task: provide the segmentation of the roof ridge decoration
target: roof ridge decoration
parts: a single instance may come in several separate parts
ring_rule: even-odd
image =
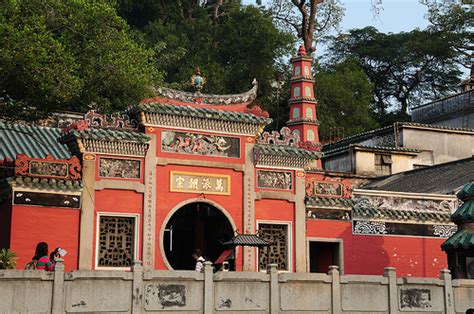
[[[220,95],[214,94],[203,94],[198,90],[195,92],[186,92],[164,87],[160,87],[157,89],[157,93],[169,99],[185,102],[196,104],[211,105],[229,105],[249,103],[256,99],[258,87],[259,86],[255,78],[252,83],[252,88],[248,91],[243,93],[237,94]]]
[[[38,178],[44,178],[68,180],[76,181],[81,179],[81,165],[79,159],[74,156],[67,160],[56,160],[52,155],[48,155],[44,158],[32,158],[24,154],[18,154],[15,163],[15,175],[20,176]]]
[[[276,145],[293,147],[297,149],[301,149],[319,152],[321,151],[321,144],[316,142],[308,141],[301,141],[300,137],[297,133],[293,133],[289,127],[283,127],[279,132],[275,131],[269,132],[265,132],[257,139],[257,143],[259,144]]]
[[[108,116],[107,114],[101,114],[93,110],[91,110],[84,114],[84,120],[77,120],[71,123],[68,127],[63,129],[64,134],[65,133],[71,130],[83,131],[90,128],[103,128],[112,129],[133,131],[137,131],[139,125],[137,120],[133,119],[128,115],[124,113],[115,113]]]

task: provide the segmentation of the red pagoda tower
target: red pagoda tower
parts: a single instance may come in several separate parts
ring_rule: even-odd
[[[317,120],[316,109],[317,103],[314,96],[314,80],[312,74],[311,61],[311,57],[306,54],[306,50],[302,44],[297,53],[296,57],[292,59],[292,66],[293,64],[291,83],[291,95],[289,100],[290,106],[290,120],[286,123],[292,131],[300,136],[301,141],[305,142],[307,141],[315,143],[319,143],[319,138],[318,131],[319,121]]]

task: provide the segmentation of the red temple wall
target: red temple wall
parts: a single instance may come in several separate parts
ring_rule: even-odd
[[[65,270],[70,271],[78,268],[78,254],[79,234],[80,210],[76,209],[53,208],[49,207],[31,206],[25,206],[13,205],[12,218],[11,250],[17,253],[17,268],[22,269],[30,261],[34,254],[37,243],[42,242],[46,242],[50,251],[54,250],[57,246],[63,248],[68,252],[64,259]]]
[[[292,270],[290,271],[295,271],[295,255],[294,257],[295,248],[294,217],[294,203],[289,202],[285,200],[274,200],[266,199],[262,200],[255,200],[255,225],[258,229],[258,221],[265,222],[276,223],[280,222],[285,223],[289,222],[292,224],[289,227],[291,231],[291,248]],[[257,264],[258,262],[258,255],[257,257]]]
[[[447,258],[445,253],[441,251],[440,245],[446,240],[441,238],[436,238],[405,236],[383,236],[361,235],[353,235],[351,222],[343,222],[324,220],[311,220],[307,222],[307,237],[334,238],[338,238],[343,239],[344,269],[345,274],[356,274],[379,275],[383,274],[385,267],[396,267],[398,276],[431,277],[438,277],[440,269],[447,267]]]
[[[13,198],[9,197],[5,199],[0,204],[0,248],[10,248],[11,223],[12,203],[12,199]]]
[[[164,257],[162,256],[160,247],[161,235],[169,218],[170,211],[176,208],[180,203],[191,200],[208,202],[224,209],[232,218],[232,222],[237,229],[242,233],[243,209],[243,186],[242,188],[243,173],[229,169],[200,167],[173,165],[166,166],[157,166],[157,181],[155,189],[157,192],[156,215],[156,228],[155,237],[156,241],[155,248],[155,269],[168,269],[164,261]],[[178,171],[198,173],[204,174],[209,173],[219,175],[229,175],[231,183],[230,186],[231,191],[230,195],[225,195],[203,194],[200,192],[194,193],[170,192],[170,171]],[[238,249],[238,254],[236,262],[236,270],[242,270],[243,260],[241,254],[242,250]]]
[[[94,230],[93,253],[93,264],[95,269],[97,240],[97,229],[98,213],[129,214],[139,214],[138,225],[138,259],[142,260],[142,236],[143,216],[142,212],[143,204],[143,194],[127,190],[105,189],[100,191],[95,191],[95,217]]]

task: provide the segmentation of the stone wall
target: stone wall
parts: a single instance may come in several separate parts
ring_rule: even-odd
[[[136,264],[131,271],[75,271],[64,274],[64,266],[59,262],[55,273],[39,271],[0,270],[0,313],[22,313],[26,312],[45,313],[79,312],[84,313],[118,312],[149,313],[159,312],[190,313],[301,313],[443,313],[465,313],[467,309],[474,308],[474,280],[452,280],[448,270],[441,270],[439,279],[406,277],[397,279],[395,268],[386,268],[384,276],[340,275],[337,266],[331,266],[328,274],[278,273],[273,264],[266,273],[236,272],[221,272],[213,274],[211,265],[206,262],[204,274],[191,271],[143,271],[141,264]]]

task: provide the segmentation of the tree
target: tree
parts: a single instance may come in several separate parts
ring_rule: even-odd
[[[429,8],[428,20],[429,20],[431,24],[428,29],[447,42],[456,53],[455,61],[469,69],[472,65],[473,48],[474,36],[472,30],[472,22],[474,19],[474,12],[471,5],[464,6],[456,3],[442,5],[435,2]]]
[[[429,30],[424,31],[416,30],[407,33],[387,34],[381,33],[371,26],[361,29],[353,29],[347,34],[333,38],[333,44],[328,53],[329,58],[333,63],[350,58],[355,59],[364,70],[374,85],[375,109],[380,119],[390,111],[396,110],[399,119],[405,117],[408,109],[412,106],[420,104],[428,99],[442,97],[455,90],[461,73],[455,63],[456,54],[451,48],[449,43],[436,33]]]
[[[318,101],[318,118],[321,122],[320,131],[320,135],[323,140],[336,136],[344,137],[363,132],[377,127],[378,125],[374,118],[370,107],[372,99],[372,90],[373,86],[362,69],[355,60],[348,60],[329,67],[327,66],[316,73],[315,95]]]
[[[89,1],[73,0],[65,2],[58,0],[1,0],[0,21],[0,39],[3,43],[0,47],[0,92],[7,101],[6,116],[13,118],[17,117],[34,119],[39,118],[53,111],[64,110],[84,111],[91,107],[105,111],[122,109],[131,103],[137,102],[150,94],[153,86],[161,81],[161,75],[154,66],[153,51],[135,43],[124,20],[116,15],[114,8],[101,1]]]
[[[339,24],[343,16],[343,10],[338,1],[322,0],[272,0],[271,11],[276,22],[280,26],[284,29],[292,29],[297,38],[301,39],[304,43],[306,51],[310,53],[315,51],[315,40],[320,39],[334,29],[338,29]]]

